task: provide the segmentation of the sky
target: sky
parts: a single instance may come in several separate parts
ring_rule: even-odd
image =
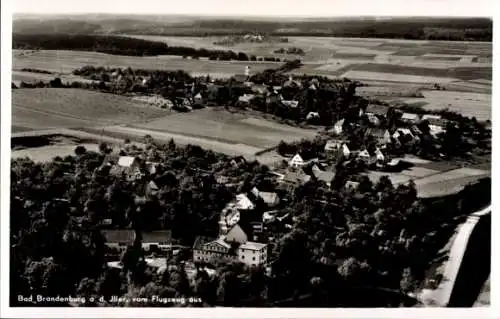
[[[498,0],[180,0],[74,0],[8,0],[14,13],[66,14],[97,13],[138,14],[178,14],[224,16],[230,15],[243,16],[275,16],[308,17],[353,16],[452,16],[488,17],[492,16],[493,2]]]

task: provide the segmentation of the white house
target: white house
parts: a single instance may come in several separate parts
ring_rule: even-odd
[[[142,173],[140,167],[140,163],[139,158],[131,156],[120,156],[117,163],[111,170],[110,173],[114,175],[118,175],[125,174],[128,181],[130,181],[142,178]]]
[[[273,207],[278,205],[280,201],[279,196],[274,192],[265,192],[259,191],[255,186],[251,191],[254,196],[255,196],[262,199],[266,205],[270,206],[268,207]]]
[[[240,194],[236,195],[236,208],[239,210],[252,210],[256,207],[255,206],[252,202],[247,196],[246,194]]]
[[[401,119],[404,122],[414,124],[418,122],[420,118],[418,114],[412,113],[403,113]]]
[[[289,162],[289,166],[296,168],[302,167],[305,163],[302,157],[297,153]]]
[[[346,119],[342,119],[338,121],[337,121],[334,126],[334,132],[338,135],[340,135],[343,131],[343,127],[345,120]]]
[[[204,102],[204,98],[201,93],[199,93],[194,96],[194,103],[197,104],[203,104]]]
[[[306,120],[310,120],[315,118],[319,118],[320,116],[318,112],[309,112],[306,116]]]
[[[299,101],[293,100],[281,100],[281,103],[285,106],[292,108],[297,108],[299,104]]]

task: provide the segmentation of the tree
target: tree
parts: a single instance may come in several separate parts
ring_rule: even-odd
[[[74,152],[75,152],[76,155],[80,157],[84,155],[87,151],[85,147],[80,145],[76,147]]]

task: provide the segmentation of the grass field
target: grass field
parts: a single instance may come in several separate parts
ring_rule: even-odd
[[[313,138],[317,130],[302,129],[276,123],[261,119],[254,118],[243,114],[234,114],[224,110],[210,109],[204,109],[185,114],[176,114],[142,124],[133,126],[138,128],[170,133],[179,134],[196,138],[204,138],[229,144],[242,144],[251,146],[260,149],[264,149],[276,146],[281,140],[290,141],[298,140],[304,138]]]
[[[492,116],[492,99],[491,94],[448,91],[438,91],[422,90],[423,98],[412,98],[404,99],[403,101],[408,104],[419,103],[424,103],[423,108],[429,110],[438,110],[447,108],[458,112],[469,117],[475,117],[479,120],[491,120]]]
[[[19,150],[11,150],[11,158],[23,158],[27,157],[36,162],[48,162],[52,160],[55,156],[66,157],[64,156],[74,155],[74,150],[77,145],[49,145],[47,146],[37,147]],[[83,144],[77,144],[85,147],[89,151],[99,152],[98,144],[85,143]]]
[[[183,57],[173,56],[143,57],[119,56],[93,52],[71,51],[53,51],[45,50],[23,55],[14,54],[13,59],[13,70],[19,70],[25,68],[32,68],[45,70],[53,72],[69,74],[74,70],[89,65],[111,67],[129,67],[139,69],[178,70],[183,70],[189,73],[208,74],[224,74],[231,75],[244,73],[244,66],[249,65],[255,73],[270,68],[276,68],[281,64],[274,62],[227,61],[191,60],[181,58]]]
[[[167,115],[169,111],[147,106],[143,103],[135,102],[126,97],[103,93],[76,89],[62,89],[44,88],[42,89],[21,89],[12,91],[12,124],[14,130],[39,129],[67,127],[77,127],[107,125],[139,122]]]

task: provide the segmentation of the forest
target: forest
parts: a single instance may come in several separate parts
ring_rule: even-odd
[[[102,143],[97,154],[80,146],[75,148],[75,154],[46,163],[35,163],[28,159],[12,159],[11,178],[11,302],[13,306],[30,306],[12,297],[19,295],[69,296],[86,298],[104,296],[107,301],[112,296],[145,297],[156,295],[163,297],[200,297],[204,303],[189,306],[280,306],[353,307],[358,306],[389,307],[414,305],[416,301],[406,295],[423,284],[429,264],[457,226],[467,215],[490,202],[490,180],[485,180],[476,185],[468,187],[456,196],[429,201],[419,200],[413,183],[394,187],[386,176],[376,184],[346,168],[338,173],[328,188],[325,183],[313,180],[292,190],[280,188],[266,167],[252,161],[235,167],[230,157],[204,150],[197,146],[181,147],[172,142],[161,144],[146,136],[143,153],[146,160],[162,163],[154,174],[148,173],[140,180],[130,181],[119,175],[112,175],[106,163],[113,158],[108,145]],[[279,208],[294,217],[293,229],[275,228],[270,246],[270,269],[248,268],[241,264],[215,264],[216,274],[211,276],[200,268],[193,280],[189,280],[181,262],[190,259],[190,253],[166,257],[169,268],[160,274],[147,267],[142,257],[144,253],[138,244],[130,245],[122,256],[123,270],[106,268],[105,241],[100,231],[103,218],[113,218],[112,228],[121,229],[131,228],[140,231],[170,229],[176,242],[190,246],[197,235],[215,236],[220,210],[238,193],[247,192],[254,187],[279,193],[285,204]],[[138,197],[144,196],[144,184],[152,180],[160,187],[157,196],[140,201]],[[215,181],[220,174],[238,182],[229,188]],[[359,181],[359,187],[354,190],[343,187],[344,180]],[[122,154],[136,150],[135,146],[124,144]],[[96,303],[85,306],[111,306],[108,302]],[[57,306],[51,302],[42,306]]]
[[[197,49],[189,47],[181,47],[169,46],[165,43],[112,35],[99,35],[65,34],[58,33],[48,34],[18,34],[14,33],[13,36],[12,48],[23,50],[73,50],[98,52],[116,55],[139,56],[175,55],[196,58],[207,58],[227,61],[231,60],[244,61],[250,61],[251,57],[241,52],[237,53],[232,51]],[[263,57],[259,59],[267,61],[281,61],[273,57]],[[252,57],[255,61],[258,58]]]

